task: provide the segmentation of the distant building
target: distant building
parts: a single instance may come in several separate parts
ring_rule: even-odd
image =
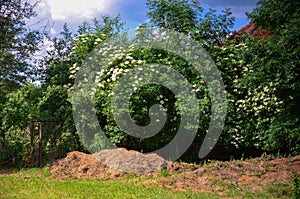
[[[262,29],[262,28],[257,26],[255,23],[256,22],[251,22],[238,30],[230,37],[236,39],[249,35],[254,37],[258,39],[261,39],[272,36],[270,32],[270,31]]]

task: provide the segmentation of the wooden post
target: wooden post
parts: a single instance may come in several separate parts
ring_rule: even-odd
[[[43,124],[41,121],[40,125],[39,138],[38,154],[39,158],[38,156],[38,166],[41,167],[42,165],[42,149],[43,133]]]
[[[34,123],[32,119],[30,121],[30,166],[33,167],[34,165]]]
[[[30,123],[30,149],[31,155],[30,166],[33,167],[35,166],[35,161],[37,156],[37,159],[38,167],[41,167],[42,165],[42,155],[43,149],[42,151],[43,133],[43,126],[44,124],[53,123],[62,123],[65,121],[56,121],[38,120],[32,120],[31,118]],[[39,137],[38,148],[36,151],[36,147],[34,141],[34,123],[39,123]]]

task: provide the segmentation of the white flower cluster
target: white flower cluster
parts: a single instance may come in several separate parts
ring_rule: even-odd
[[[276,83],[272,82],[271,81],[268,85],[262,86],[262,85],[257,88],[253,90],[248,90],[248,92],[244,99],[238,100],[235,103],[237,109],[235,110],[239,111],[252,112],[255,116],[259,116],[260,114],[264,114],[263,112],[265,111],[275,113],[280,111],[281,105],[285,102],[279,100],[276,96],[275,94],[276,88]]]
[[[193,84],[192,87],[193,88],[192,91],[196,93],[200,91],[200,87],[199,89],[196,84]]]
[[[104,34],[100,34],[87,33],[80,35],[75,39],[76,43],[76,45],[72,48],[72,52],[68,55],[67,60],[73,62],[74,64],[69,68],[70,74],[69,78],[73,81],[76,77],[76,75],[80,69],[80,64],[84,61],[84,57],[89,53],[88,48],[89,43],[93,42],[95,46],[96,45],[103,42],[107,37],[108,36]],[[71,91],[73,90],[73,85],[69,83],[68,85],[63,85]],[[94,59],[92,57],[88,57],[89,61],[90,60]]]
[[[236,148],[240,148],[239,147],[241,144],[242,143],[245,141],[243,136],[237,132],[241,131],[240,130],[239,126],[236,126],[238,127],[233,129],[234,132],[232,134],[234,135],[232,136],[234,140],[230,142],[232,143],[230,144],[233,144]]]
[[[104,89],[107,83],[115,82],[123,75],[128,72],[132,68],[136,67],[147,62],[144,60],[134,59],[131,52],[135,50],[135,46],[133,45],[130,46],[129,49],[124,49],[121,47],[111,45],[113,44],[103,42],[107,36],[103,34],[100,35],[90,34],[86,34],[80,35],[76,38],[76,46],[72,48],[72,53],[70,54],[69,59],[77,62],[71,66],[69,70],[70,74],[69,79],[75,79],[77,74],[80,69],[80,63],[85,60],[78,61],[71,58],[73,56],[77,58],[86,55],[83,53],[88,53],[86,48],[87,44],[84,43],[92,43],[92,41],[95,46],[101,43],[101,48],[98,49],[98,53],[103,56],[101,58],[102,63],[108,63],[106,69],[102,69],[98,72],[96,74],[95,82],[100,89]],[[72,90],[72,85],[65,85],[71,90]],[[93,60],[93,57],[88,57],[88,60]]]
[[[282,110],[283,101],[280,101],[276,95],[276,87],[278,86],[278,82],[276,79],[274,82],[270,82],[266,85],[261,85],[257,88],[252,90],[248,90],[247,94],[244,99],[234,100],[229,101],[234,104],[238,114],[243,112],[244,113],[253,119],[256,118],[262,122],[266,124],[270,122],[271,115],[276,114]],[[233,129],[233,135],[234,141],[231,142],[238,148],[240,143],[244,142],[244,139],[240,132],[244,132],[241,126],[245,122],[241,120],[241,115],[238,116],[235,127]],[[257,139],[262,136],[257,135],[256,137]],[[269,117],[264,117],[267,115]]]
[[[217,66],[222,68],[229,72],[228,74],[232,74],[225,77],[230,81],[232,81],[233,85],[232,89],[234,97],[240,96],[244,96],[243,99],[236,99],[232,98],[228,100],[234,108],[237,114],[232,128],[229,133],[233,136],[233,141],[231,142],[237,149],[243,143],[245,142],[245,138],[243,136],[245,132],[245,116],[255,120],[260,121],[261,125],[266,125],[270,122],[270,118],[282,110],[282,106],[284,102],[279,100],[279,99],[276,95],[276,88],[278,87],[279,81],[278,79],[273,81],[266,84],[261,85],[253,89],[242,83],[245,77],[248,77],[250,73],[255,72],[250,64],[246,64],[243,60],[239,58],[239,50],[243,50],[248,47],[243,43],[236,45],[232,45],[225,47],[215,47],[215,49],[219,51],[220,55],[217,57],[216,64]],[[257,139],[262,138],[262,135],[255,135]],[[262,143],[261,139],[258,143]]]
[[[80,42],[86,43],[87,42],[91,40],[95,40],[95,42],[99,42],[98,43],[103,41],[105,37],[106,39],[107,35],[103,34],[98,35],[93,33],[86,33],[84,34],[78,35],[78,37],[74,40],[78,43],[77,44]]]
[[[117,48],[117,47],[107,44],[106,47],[100,49],[99,52],[100,53],[104,56],[104,58],[108,64],[108,67],[105,69],[101,69],[97,74],[95,81],[100,88],[106,88],[108,85],[108,83],[114,83],[118,81],[120,77],[121,77],[125,74],[130,71],[130,69],[137,67],[142,64],[146,63],[146,61],[144,60],[136,60],[132,55],[132,50],[134,50],[134,46],[131,46],[130,49]],[[137,90],[138,81],[139,81],[143,80],[139,77],[133,85],[134,90]]]
[[[78,63],[74,63],[76,64],[73,64],[73,66],[71,66],[69,70],[70,70],[70,74],[69,78],[71,79],[75,79],[76,77],[76,73],[80,70],[80,66],[78,66]]]
[[[158,97],[156,98],[159,102],[160,105],[159,106],[161,111],[167,111],[167,108],[164,106],[169,100],[162,95],[158,95],[160,96],[156,96]]]

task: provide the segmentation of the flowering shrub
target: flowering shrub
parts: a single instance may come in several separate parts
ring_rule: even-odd
[[[108,55],[109,59],[108,63],[108,67],[100,69],[95,74],[94,83],[98,86],[89,93],[95,96],[96,113],[101,127],[112,142],[120,146],[145,151],[152,151],[162,146],[171,141],[176,134],[181,120],[180,115],[184,112],[193,112],[190,110],[185,110],[177,100],[174,93],[163,86],[155,84],[145,85],[140,87],[138,86],[145,76],[135,75],[128,77],[132,83],[132,87],[134,92],[129,103],[130,115],[134,122],[140,126],[147,126],[151,121],[150,109],[153,105],[159,104],[159,110],[167,113],[167,118],[165,124],[160,132],[151,138],[137,138],[126,133],[116,124],[111,104],[114,93],[114,89],[121,77],[127,74],[133,69],[143,72],[145,64],[151,64],[148,69],[152,72],[159,74],[160,72],[157,64],[173,67],[187,78],[199,100],[199,104],[200,114],[197,110],[193,110],[197,115],[201,114],[200,121],[200,128],[198,131],[198,140],[204,138],[209,121],[209,107],[210,100],[208,96],[208,91],[200,75],[195,72],[188,62],[177,56],[171,53],[156,49],[142,49],[136,50],[134,46],[130,46],[128,50],[102,42],[101,48],[96,50],[99,55]],[[72,63],[74,59],[73,65],[70,69],[70,78],[74,81],[85,56],[88,61],[95,63],[99,60],[91,60],[96,58],[88,57],[88,51],[89,47],[97,44],[105,39],[105,35],[86,34],[79,37],[75,46],[69,58]],[[73,84],[66,85],[71,92],[73,89]],[[173,85],[181,84],[174,79]],[[118,115],[122,114],[122,110],[119,111]],[[142,132],[136,132],[137,135]],[[192,126],[188,128],[196,128]]]
[[[273,152],[280,149],[283,143],[288,141],[283,139],[295,139],[293,138],[285,138],[280,136],[285,128],[291,128],[294,124],[292,120],[285,123],[281,121],[282,113],[286,111],[286,104],[285,100],[281,94],[280,90],[286,81],[276,76],[272,78],[265,76],[261,76],[262,66],[257,66],[254,61],[249,61],[249,54],[253,55],[252,49],[254,45],[252,42],[259,43],[259,41],[247,41],[242,42],[232,41],[221,47],[213,47],[211,54],[222,72],[222,76],[226,87],[228,103],[228,115],[226,121],[226,125],[222,135],[221,143],[228,147],[231,145],[235,148],[256,148],[260,150]],[[282,127],[277,126],[280,122]],[[251,48],[247,47],[251,44]],[[285,96],[288,98],[293,97]],[[282,131],[280,134],[278,131]]]
[[[100,125],[111,141],[119,146],[146,151],[152,151],[168,143],[176,134],[181,120],[180,116],[183,110],[171,91],[159,85],[150,85],[138,87],[138,83],[144,79],[139,76],[131,76],[134,92],[129,103],[130,115],[135,123],[140,126],[146,126],[150,123],[149,108],[155,104],[160,104],[160,110],[166,111],[167,119],[164,127],[159,133],[150,138],[139,138],[129,135],[120,128],[116,123],[112,113],[111,98],[114,94],[113,90],[120,78],[129,73],[131,69],[143,70],[143,65],[154,63],[172,66],[175,70],[180,71],[193,87],[195,93],[198,99],[200,114],[197,142],[201,143],[207,131],[210,119],[210,100],[208,90],[200,74],[194,71],[187,61],[171,53],[156,49],[143,49],[137,50],[132,45],[128,50],[102,43],[107,37],[101,34],[86,34],[78,37],[77,43],[69,57],[70,62],[74,64],[70,68],[70,79],[74,80],[81,65],[85,59],[93,59],[87,56],[89,52],[100,43],[105,47],[100,49],[99,53],[103,55],[109,54],[109,65],[106,69],[102,69],[97,72],[95,77],[96,89],[92,90],[90,94],[95,96],[96,111]],[[275,151],[282,142],[282,138],[273,133],[274,128],[281,129],[276,126],[281,115],[285,110],[285,103],[278,90],[282,85],[282,78],[265,79],[259,75],[261,69],[248,60],[247,54],[252,50],[248,47],[252,42],[242,41],[231,41],[221,46],[215,46],[209,52],[222,74],[223,80],[225,85],[228,105],[228,113],[225,126],[219,144],[232,149],[243,148],[255,148],[266,151]],[[293,120],[285,123],[286,128],[294,125]],[[150,65],[152,71],[159,73],[155,65]],[[72,84],[67,85],[72,92]]]

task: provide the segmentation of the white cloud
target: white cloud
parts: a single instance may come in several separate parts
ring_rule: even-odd
[[[111,13],[115,3],[116,3],[116,0],[62,0],[47,0],[49,1],[42,3],[47,5],[42,6],[44,7],[48,7],[51,14],[51,16],[52,20],[57,21],[63,21],[74,22],[78,21],[83,22],[81,21],[92,19],[99,15]]]
[[[50,8],[49,4],[45,2],[41,2],[37,4],[36,11],[38,13],[38,17],[41,18],[47,18],[51,17]]]
[[[53,35],[57,34],[57,30],[56,32],[55,28],[51,27],[53,28],[50,28],[50,34]]]

